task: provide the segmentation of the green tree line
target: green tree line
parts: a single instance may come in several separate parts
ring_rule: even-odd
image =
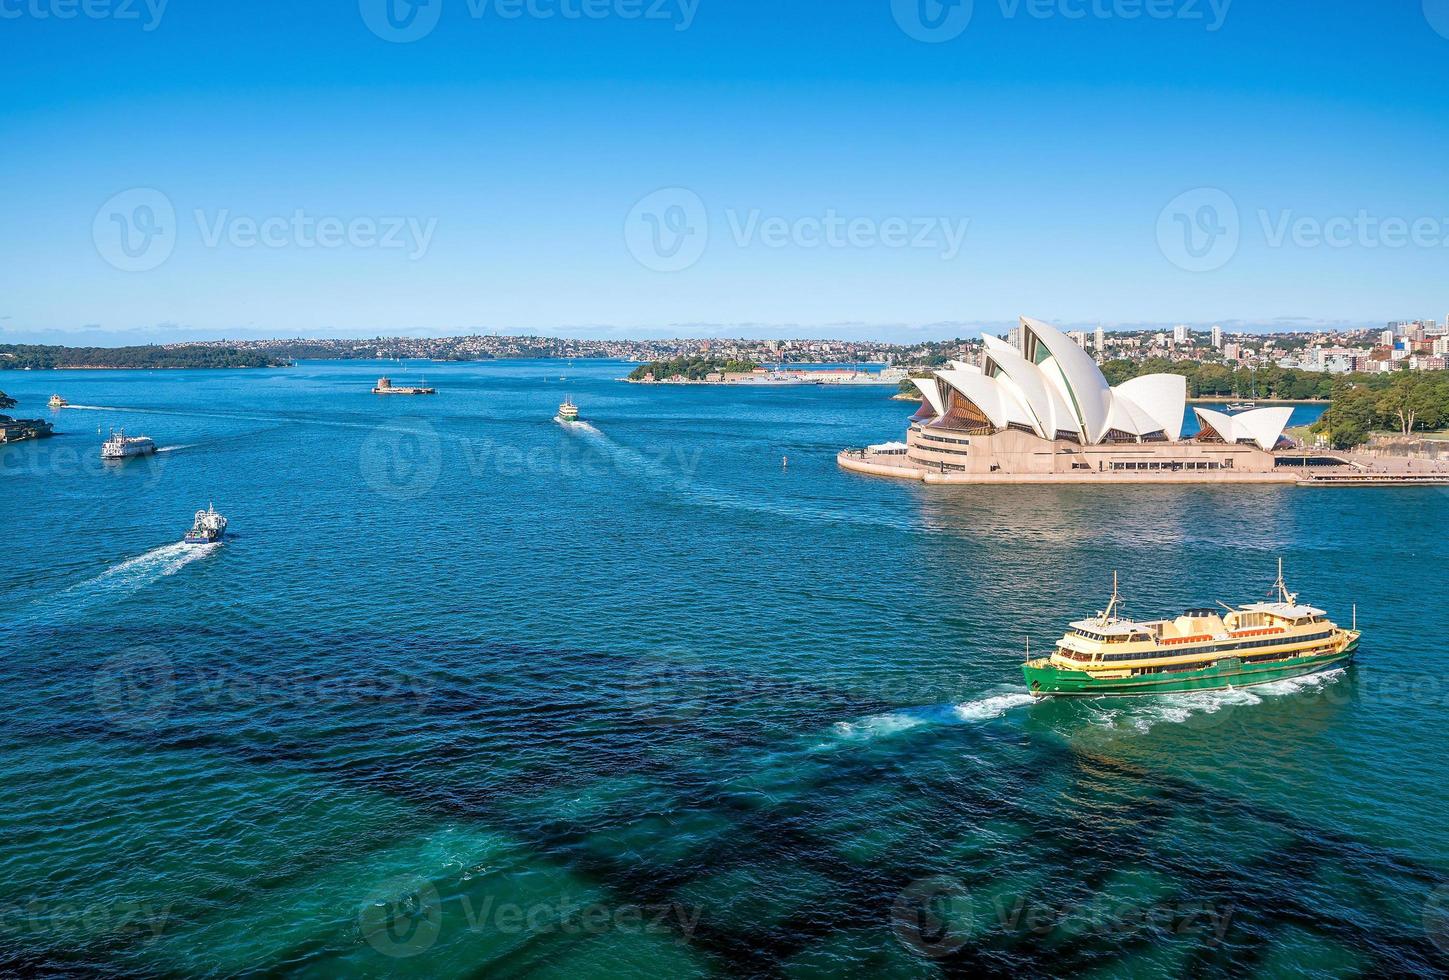
[[[634,369],[627,377],[631,380],[641,380],[651,372],[656,380],[663,380],[678,375],[690,380],[703,380],[708,374],[718,372],[751,372],[759,366],[752,361],[719,359],[695,355],[649,362]]]
[[[1324,414],[1312,427],[1312,431],[1325,434],[1335,448],[1346,449],[1362,444],[1373,432],[1387,430],[1408,436],[1416,432],[1433,431],[1449,427],[1449,371],[1405,371],[1389,374],[1341,376],[1334,384],[1331,403]]]
[[[108,348],[104,347],[72,347],[41,345],[0,345],[0,369],[117,368],[136,369],[159,368],[246,368],[283,366],[285,362],[265,353],[242,351],[233,347],[189,346],[170,348],[153,345]]]
[[[1333,392],[1333,376],[1322,372],[1312,372],[1269,365],[1252,370],[1218,363],[1176,362],[1163,359],[1150,359],[1143,362],[1112,360],[1102,364],[1102,370],[1109,383],[1115,386],[1140,375],[1166,373],[1178,374],[1186,377],[1189,397],[1208,398],[1256,398],[1271,400],[1329,399]]]

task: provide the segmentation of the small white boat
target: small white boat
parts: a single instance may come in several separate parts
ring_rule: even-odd
[[[209,503],[208,509],[195,512],[193,528],[184,535],[183,542],[189,545],[214,543],[221,540],[224,535],[228,522],[224,516],[216,512],[213,505]]]

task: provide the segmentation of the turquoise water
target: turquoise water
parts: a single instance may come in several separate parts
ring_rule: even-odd
[[[1449,765],[1445,761],[1446,688],[1429,661],[1444,630],[1445,494],[1434,489],[1130,488],[941,488],[855,476],[835,467],[836,449],[899,437],[911,409],[880,389],[741,389],[623,386],[623,364],[541,362],[435,365],[306,362],[276,372],[10,372],[2,385],[36,415],[54,390],[81,407],[54,414],[60,436],[3,450],[0,661],[7,697],[0,789],[0,969],[167,975],[266,972],[321,976],[582,976],[1023,974],[1341,976],[1444,972],[1449,965]],[[1100,608],[1118,569],[1133,612],[1146,614],[1263,595],[1282,555],[1293,587],[1344,620],[1356,600],[1366,642],[1355,667],[1305,682],[1216,695],[1029,704],[1018,671],[1026,640],[1045,649],[1069,618]],[[166,449],[155,457],[102,467],[97,429],[123,425]],[[188,551],[174,543],[209,499],[232,520],[227,544]],[[434,398],[375,398],[366,392],[382,372],[439,386]],[[570,394],[592,426],[566,430],[549,419]]]

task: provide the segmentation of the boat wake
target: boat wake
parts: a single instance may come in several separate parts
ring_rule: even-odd
[[[960,720],[970,722],[988,720],[1000,717],[1012,709],[1029,705],[1035,700],[1028,692],[1008,692],[956,705],[953,711]]]
[[[556,418],[555,421],[561,426],[566,429],[582,433],[598,435],[603,435],[600,431],[588,422],[580,421],[568,421]]]
[[[1024,691],[1012,690],[957,704],[903,709],[882,713],[851,722],[837,722],[830,731],[839,741],[856,742],[886,737],[927,725],[952,725],[981,722],[1000,718],[1013,709],[1031,704],[1035,699]]]
[[[191,563],[214,553],[221,544],[188,545],[176,542],[122,561],[90,579],[53,594],[36,599],[28,616],[21,617],[21,623],[43,622],[55,618],[67,618],[87,611],[103,603],[137,591],[161,579],[175,574]]]
[[[1226,708],[1258,705],[1269,699],[1318,690],[1334,683],[1345,675],[1345,668],[1340,668],[1245,688],[1234,688],[1211,692],[1153,695],[1132,699],[1133,703],[1123,706],[1119,700],[1112,708],[1096,709],[1095,724],[1114,730],[1131,729],[1144,733],[1162,724],[1177,724],[1216,715]]]
[[[164,453],[193,448],[199,444],[182,444],[176,445],[159,447],[156,451],[158,453]]]

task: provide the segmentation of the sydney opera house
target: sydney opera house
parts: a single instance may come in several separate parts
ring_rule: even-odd
[[[861,472],[942,482],[1293,482],[1297,477],[1278,468],[1274,451],[1289,444],[1283,435],[1292,407],[1273,407],[1232,414],[1194,407],[1198,431],[1185,437],[1187,381],[1177,374],[1143,375],[1112,388],[1091,356],[1063,333],[1040,321],[1022,317],[1019,347],[988,335],[981,365],[955,362],[928,378],[913,379],[924,401],[910,421],[905,440],[840,454],[840,465]]]

